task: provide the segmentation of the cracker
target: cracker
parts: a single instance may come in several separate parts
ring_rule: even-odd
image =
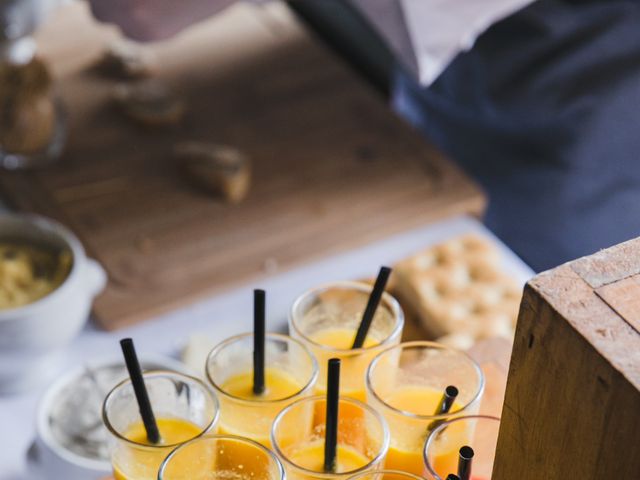
[[[476,340],[494,337],[512,339],[522,292],[517,282],[500,269],[500,253],[494,245],[479,235],[467,234],[431,247],[399,262],[394,269],[396,282],[395,289],[399,297],[416,312],[423,327],[429,335],[457,348],[468,349]]]

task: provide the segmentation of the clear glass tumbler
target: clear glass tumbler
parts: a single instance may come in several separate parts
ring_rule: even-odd
[[[367,402],[385,416],[391,432],[391,444],[384,468],[407,471],[419,476],[424,474],[423,447],[428,434],[439,424],[456,416],[477,414],[484,389],[484,377],[479,365],[463,352],[433,342],[423,341],[405,342],[386,350],[374,358],[367,371],[366,383],[367,389]],[[456,387],[458,394],[448,413],[436,413],[448,385]]]
[[[174,448],[182,443],[216,430],[219,413],[218,401],[209,387],[198,379],[175,372],[163,371],[150,371],[143,374],[150,401],[159,429],[162,440],[159,444],[149,444],[146,439],[133,387],[130,380],[126,380],[117,385],[107,396],[103,405],[103,421],[112,435],[112,462],[115,480],[155,480],[161,463]]]
[[[285,476],[283,467],[278,458],[268,449],[262,445],[252,440],[236,436],[220,435],[206,435],[180,445],[163,461],[158,473],[158,480],[284,480]]]
[[[442,424],[431,433],[424,446],[424,460],[427,471],[427,478],[435,480],[445,480],[448,474],[457,472],[460,447],[469,446],[474,450],[470,479],[475,480],[490,480],[492,473],[500,423],[500,418],[489,416],[476,415],[455,418]]]
[[[270,448],[269,437],[273,421],[279,412],[294,401],[312,395],[318,372],[318,367],[315,359],[309,350],[300,342],[287,336],[278,334],[267,334],[265,344],[265,392],[261,395],[255,395],[252,390],[253,384],[253,334],[242,334],[228,339],[216,346],[209,354],[206,366],[206,374],[219,399],[221,412],[219,428],[220,433],[248,437]]]
[[[326,397],[317,396],[299,400],[286,408],[277,416],[273,425],[271,437],[274,450],[282,461],[289,480],[334,479],[345,479],[357,473],[373,471],[381,468],[389,446],[389,431],[383,417],[369,406],[351,398],[341,397],[339,401],[336,469],[332,472],[324,472],[325,415],[316,414],[326,410]]]
[[[320,395],[326,394],[327,361],[331,358],[341,358],[341,395],[365,401],[365,372],[372,358],[381,351],[400,342],[404,323],[404,315],[399,304],[391,295],[384,293],[377,310],[363,348],[352,349],[351,347],[372,289],[370,285],[347,281],[328,284],[310,290],[299,296],[292,306],[289,319],[289,329],[291,336],[303,342],[315,355],[319,366],[319,376],[315,392]]]
[[[395,470],[388,470],[379,470],[371,472],[365,472],[354,475],[346,480],[425,480],[424,477],[418,476],[412,473]]]

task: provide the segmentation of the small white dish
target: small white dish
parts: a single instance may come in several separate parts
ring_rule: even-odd
[[[47,379],[56,366],[56,356],[82,329],[88,317],[94,297],[104,289],[107,279],[104,269],[94,260],[87,258],[84,249],[76,236],[58,222],[34,215],[4,214],[0,216],[0,239],[22,240],[55,248],[67,248],[72,254],[72,267],[67,277],[61,285],[48,295],[32,303],[20,307],[0,310],[0,394],[21,392],[40,384]]]
[[[59,479],[70,480],[100,480],[111,475],[112,469],[109,460],[92,459],[79,454],[62,445],[55,435],[51,426],[51,412],[67,387],[76,381],[89,369],[93,372],[97,372],[103,368],[112,368],[117,365],[123,367],[123,376],[121,380],[127,376],[122,359],[113,357],[96,360],[92,360],[83,366],[75,368],[62,376],[51,385],[40,400],[37,411],[36,428],[36,437],[27,454],[27,461],[30,478],[41,480]],[[184,365],[172,358],[155,355],[142,355],[140,361],[144,370],[157,369],[170,370],[186,373]],[[117,385],[117,381],[108,388],[109,389]],[[97,409],[101,410],[100,404]]]

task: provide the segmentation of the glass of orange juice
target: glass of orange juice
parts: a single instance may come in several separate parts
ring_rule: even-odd
[[[492,416],[476,415],[455,418],[440,425],[429,435],[424,448],[424,461],[429,477],[435,480],[443,480],[451,473],[456,473],[458,467],[459,449],[464,446],[470,446],[474,451],[470,480],[490,480],[492,472],[499,430],[500,419]]]
[[[215,430],[219,414],[218,400],[207,385],[195,378],[175,372],[163,371],[144,372],[144,380],[153,412],[160,432],[161,442],[157,444],[148,443],[131,381],[126,380],[117,385],[107,396],[103,405],[103,420],[113,439],[111,456],[115,480],[155,480],[161,463],[176,446]]]
[[[369,406],[359,401],[345,397],[339,398],[336,467],[334,472],[325,472],[323,468],[324,462],[325,422],[314,413],[326,410],[326,398],[322,396],[315,396],[299,400],[285,408],[276,418],[272,428],[271,439],[275,452],[283,462],[288,480],[337,479],[345,479],[357,473],[374,471],[381,468],[389,446],[389,432],[384,418]]]
[[[216,346],[209,354],[206,365],[206,374],[219,399],[221,412],[219,428],[220,433],[247,437],[260,443],[266,447],[270,447],[269,437],[273,421],[278,413],[285,407],[298,399],[312,395],[318,372],[318,367],[315,359],[309,350],[300,342],[287,336],[278,334],[265,334],[265,390],[260,396],[253,393],[253,334],[248,333],[230,338]]]
[[[346,480],[425,480],[424,477],[418,476],[411,473],[395,470],[388,470],[379,470],[372,472],[365,472],[354,475]]]
[[[326,394],[327,362],[330,358],[339,358],[341,362],[341,378],[340,391],[341,395],[365,401],[365,371],[372,358],[387,347],[399,344],[404,324],[404,315],[399,304],[391,295],[384,293],[375,314],[363,348],[351,348],[371,291],[373,287],[363,283],[343,281],[331,283],[308,291],[298,297],[292,306],[289,319],[289,329],[291,336],[303,342],[315,354],[320,370],[316,390],[317,395]]]
[[[386,350],[375,357],[367,370],[367,402],[383,414],[389,425],[391,436],[391,444],[384,468],[410,472],[418,476],[424,474],[423,447],[429,433],[442,422],[458,416],[477,413],[484,388],[484,378],[479,365],[463,352],[433,342],[416,341],[404,343]],[[458,393],[448,413],[436,414],[445,390],[448,386],[456,386]]]
[[[285,476],[281,462],[271,451],[255,441],[242,437],[226,435],[206,435],[185,443],[179,446],[167,456],[160,467],[157,480],[284,480]]]

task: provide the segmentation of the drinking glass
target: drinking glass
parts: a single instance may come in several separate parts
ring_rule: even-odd
[[[431,433],[424,446],[424,461],[426,466],[428,478],[435,480],[444,480],[449,473],[456,473],[458,466],[459,451],[462,446],[469,446],[473,449],[474,453],[470,478],[474,480],[490,480],[491,478],[500,423],[500,419],[496,417],[479,415],[454,418],[442,424]]]
[[[279,460],[269,449],[254,441],[243,437],[224,435],[205,435],[179,446],[169,454],[160,467],[157,478],[159,480],[284,480],[285,476],[283,467]]]
[[[381,351],[400,342],[404,323],[404,315],[399,304],[391,295],[384,293],[375,314],[363,348],[351,348],[371,291],[373,287],[364,283],[342,281],[328,284],[310,290],[299,296],[292,306],[289,319],[289,330],[292,337],[298,339],[312,351],[318,361],[319,369],[319,377],[316,386],[316,394],[321,395],[326,393],[327,360],[338,357],[341,361],[341,395],[365,401],[365,371],[372,358]]]
[[[407,471],[419,476],[424,474],[423,447],[428,434],[439,424],[456,416],[477,414],[484,388],[484,378],[480,366],[463,352],[434,342],[416,341],[403,343],[378,354],[371,363],[367,371],[366,383],[367,391],[367,402],[386,418],[391,434],[391,443],[384,468]],[[448,413],[436,413],[447,386],[455,386],[458,393]]]
[[[289,480],[334,479],[345,479],[357,473],[372,471],[381,468],[389,445],[389,434],[387,426],[381,415],[366,404],[347,397],[340,397],[338,407],[337,466],[334,472],[324,472],[325,415],[318,416],[315,412],[326,410],[326,397],[316,396],[300,400],[287,407],[277,416],[272,429],[271,440],[275,451],[283,463]]]
[[[273,420],[282,409],[296,400],[312,395],[318,372],[318,367],[315,359],[309,350],[300,342],[287,336],[278,334],[267,334],[265,341],[265,354],[266,390],[264,395],[254,395],[252,391],[253,353],[253,334],[244,334],[227,339],[212,350],[208,357],[206,365],[206,375],[218,397],[221,411],[219,429],[220,433],[248,437],[270,448],[269,437]]]
[[[103,405],[103,420],[112,437],[111,456],[115,480],[155,480],[161,463],[164,459],[177,445],[215,430],[219,414],[218,400],[208,386],[196,378],[170,371],[150,371],[143,374],[144,380],[150,401],[163,441],[158,444],[148,444],[145,438],[139,438],[143,430],[138,405],[131,381],[128,379],[115,386],[107,396]]]

